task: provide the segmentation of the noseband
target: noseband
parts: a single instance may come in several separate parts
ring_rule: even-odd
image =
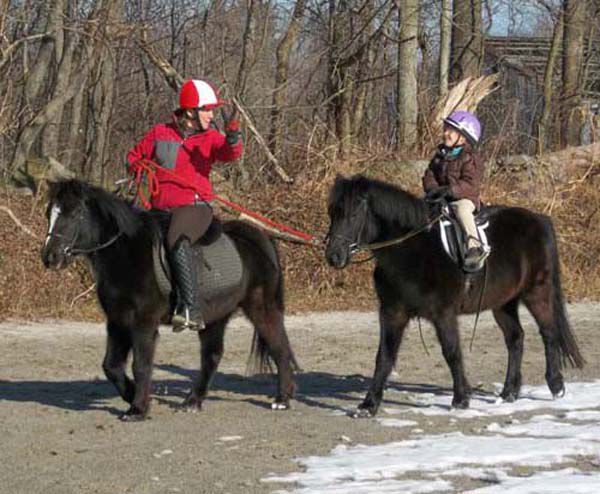
[[[79,208],[79,212],[76,218],[76,223],[77,227],[73,236],[73,237],[62,250],[63,255],[68,258],[83,254],[90,254],[103,249],[111,245],[123,234],[121,230],[107,241],[103,243],[87,249],[79,248],[75,248],[75,245],[79,237],[83,216],[83,212],[82,208]],[[68,240],[67,236],[53,231],[49,231],[46,237],[46,245],[51,238],[57,238],[65,240]]]
[[[368,206],[366,198],[363,198],[359,207],[364,211],[363,217],[363,221],[358,232],[356,239],[354,240],[344,235],[336,234],[332,237],[349,242],[349,253],[351,257],[356,254],[362,251],[372,251],[395,245],[402,243],[424,231],[428,230],[443,218],[443,213],[439,214],[424,225],[416,229],[411,231],[404,235],[393,239],[370,243],[362,243],[361,239],[366,226]],[[356,211],[353,216],[358,215],[359,211]]]

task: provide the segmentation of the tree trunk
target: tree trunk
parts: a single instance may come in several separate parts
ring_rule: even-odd
[[[587,9],[586,0],[564,0],[564,22],[563,45],[561,115],[561,142],[562,146],[571,145],[579,145],[580,139],[581,117],[578,112],[581,104],[583,58],[584,34],[586,23]]]
[[[453,82],[457,82],[467,77],[478,77],[482,58],[481,9],[481,0],[454,0],[452,36],[451,45],[451,58],[450,77]]]
[[[88,121],[88,128],[92,131],[87,133],[89,141],[85,167],[88,172],[88,177],[91,182],[99,185],[103,185],[104,171],[107,161],[106,151],[107,151],[108,136],[110,132],[110,125],[109,121],[112,111],[114,96],[114,87],[115,71],[113,55],[105,50],[98,61],[96,69],[96,83],[91,91],[91,106],[94,110]]]
[[[57,72],[55,82],[51,92],[51,98],[59,96],[66,91],[72,76],[72,68],[74,65],[74,57],[76,46],[76,37],[75,33],[69,33],[65,48],[64,43],[64,30],[61,28],[61,34],[56,33],[55,54],[55,60],[59,61],[60,70]],[[42,134],[41,151],[41,155],[49,156],[59,160],[58,151],[61,148],[60,143],[61,125],[63,118],[64,107],[59,107],[45,127]]]
[[[115,56],[110,47],[106,45],[97,64],[97,81],[92,94],[94,113],[91,151],[88,155],[88,169],[90,173],[90,180],[97,184],[104,184],[104,170],[109,159],[107,155],[108,136],[110,135],[110,119],[113,110],[114,86],[116,77]],[[124,0],[112,0],[108,5],[103,17],[106,27],[106,37],[112,41],[116,34],[116,27],[124,15]]]
[[[81,136],[83,127],[82,120],[83,105],[85,90],[85,79],[72,101],[70,115],[70,128],[66,140],[66,149],[64,155],[60,157],[67,168],[74,171],[79,170],[81,163],[81,153],[76,157],[75,150],[79,148],[81,143]]]
[[[25,89],[26,98],[31,102],[39,97],[45,87],[48,72],[56,71],[56,83],[62,91],[53,91],[45,104],[35,106],[35,116],[22,126],[15,148],[11,165],[11,172],[20,169],[26,171],[26,163],[32,147],[36,142],[45,126],[50,122],[55,121],[57,115],[62,113],[64,106],[68,104],[83,84],[97,56],[101,41],[96,38],[92,47],[82,46],[81,62],[76,68],[73,59],[73,52],[75,48],[75,36],[69,39],[58,67],[54,70],[53,47],[54,42],[42,41],[39,54],[26,82]],[[47,25],[52,32],[62,29],[63,4],[61,0],[57,0],[49,14]],[[82,40],[94,39],[98,35],[97,28],[99,27],[97,22],[91,22],[89,32],[82,36]],[[90,19],[94,18],[97,10],[93,10]]]
[[[440,27],[440,39],[439,62],[439,96],[444,97],[448,91],[451,44],[452,22],[452,5],[451,0],[441,0]]]
[[[0,43],[2,43],[4,39],[9,39],[5,35],[4,30],[5,32],[5,22],[9,7],[10,3],[10,0],[0,0]]]
[[[87,61],[83,67],[79,67],[74,73],[75,75],[71,81],[67,90],[62,94],[58,95],[49,101],[23,129],[19,137],[11,166],[11,170],[23,169],[31,148],[44,126],[53,118],[57,111],[69,102],[74,96],[87,77],[97,53],[88,56]]]
[[[56,63],[61,59],[55,59],[56,41],[57,38],[62,38],[64,4],[63,0],[54,0],[47,8],[48,12],[45,27],[45,32],[49,35],[41,39],[39,50],[34,62],[31,65],[31,69],[24,74],[26,78],[24,88],[24,103],[29,111],[23,113],[20,132],[28,125],[27,120],[40,104],[39,100],[43,93],[48,90],[49,76],[52,73]]]
[[[289,59],[292,48],[297,38],[301,25],[305,7],[305,0],[296,0],[294,10],[286,31],[279,43],[276,50],[276,65],[275,86],[272,99],[271,128],[269,143],[270,150],[274,156],[278,157],[281,149],[284,124],[284,118],[282,110],[286,100],[289,69]]]
[[[329,56],[328,63],[328,113],[329,127],[334,129],[335,135],[338,141],[338,148],[340,155],[344,156],[350,143],[351,133],[351,123],[349,111],[352,90],[349,70],[351,63],[345,63],[340,52],[343,48],[347,6],[344,2],[339,6],[335,0],[329,0],[329,22],[328,45]]]
[[[235,85],[235,96],[239,97],[244,94],[250,70],[253,64],[251,58],[253,58],[255,53],[255,40],[257,0],[246,0],[247,8],[247,14],[242,43],[242,54]]]
[[[414,148],[417,138],[417,116],[418,112],[417,89],[417,58],[419,14],[419,0],[395,0],[398,9],[399,27],[397,82],[397,115],[396,144],[397,148],[409,151]]]
[[[371,85],[369,82],[362,82],[356,87],[355,98],[352,114],[352,135],[358,137],[360,134],[364,123],[367,104],[367,99]],[[372,72],[375,58],[374,48],[370,47],[365,50],[362,60],[359,64],[357,74],[357,80],[367,79]]]
[[[554,92],[553,87],[554,74],[562,40],[563,28],[563,13],[562,9],[558,14],[554,27],[552,40],[545,69],[544,77],[543,108],[538,125],[538,154],[542,153],[546,150],[548,143],[548,123],[550,119],[551,107]]]

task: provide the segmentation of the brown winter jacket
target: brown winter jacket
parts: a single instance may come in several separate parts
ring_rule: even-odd
[[[470,199],[478,209],[480,205],[480,189],[483,177],[484,168],[480,158],[469,149],[466,146],[459,155],[455,157],[438,152],[431,161],[423,177],[423,186],[426,193],[438,187],[448,187],[453,200]]]

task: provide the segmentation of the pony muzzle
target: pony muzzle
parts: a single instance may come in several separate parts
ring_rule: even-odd
[[[330,244],[326,251],[326,258],[330,266],[331,266],[337,269],[341,269],[345,268],[348,264],[350,260],[351,256],[351,245],[342,247],[338,246],[332,248]]]
[[[49,269],[59,270],[68,266],[73,257],[68,246],[63,248],[57,248],[51,245],[46,245],[42,250],[41,255],[44,266]]]

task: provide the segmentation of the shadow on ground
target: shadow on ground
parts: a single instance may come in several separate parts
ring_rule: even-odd
[[[0,404],[5,401],[37,403],[68,410],[83,411],[101,410],[117,415],[123,412],[107,403],[118,395],[109,381],[101,380],[83,381],[79,380],[67,381],[16,381],[0,380]],[[294,376],[299,388],[295,400],[308,406],[348,413],[348,407],[354,408],[367,390],[371,380],[357,374],[345,376],[324,372],[300,372]],[[217,373],[208,396],[207,401],[243,401],[262,408],[270,408],[270,397],[275,396],[277,383],[276,375],[262,374],[251,376],[236,374]],[[178,408],[187,394],[196,371],[173,365],[157,365],[156,369],[173,374],[175,378],[154,380],[154,400],[173,408]],[[427,393],[452,397],[452,389],[429,384],[392,382],[387,386],[387,390],[414,394]],[[388,394],[384,401],[386,405],[414,407],[420,406],[413,401],[398,399]],[[218,396],[219,391],[228,393],[234,396]],[[476,392],[480,396],[493,396],[485,393]]]

